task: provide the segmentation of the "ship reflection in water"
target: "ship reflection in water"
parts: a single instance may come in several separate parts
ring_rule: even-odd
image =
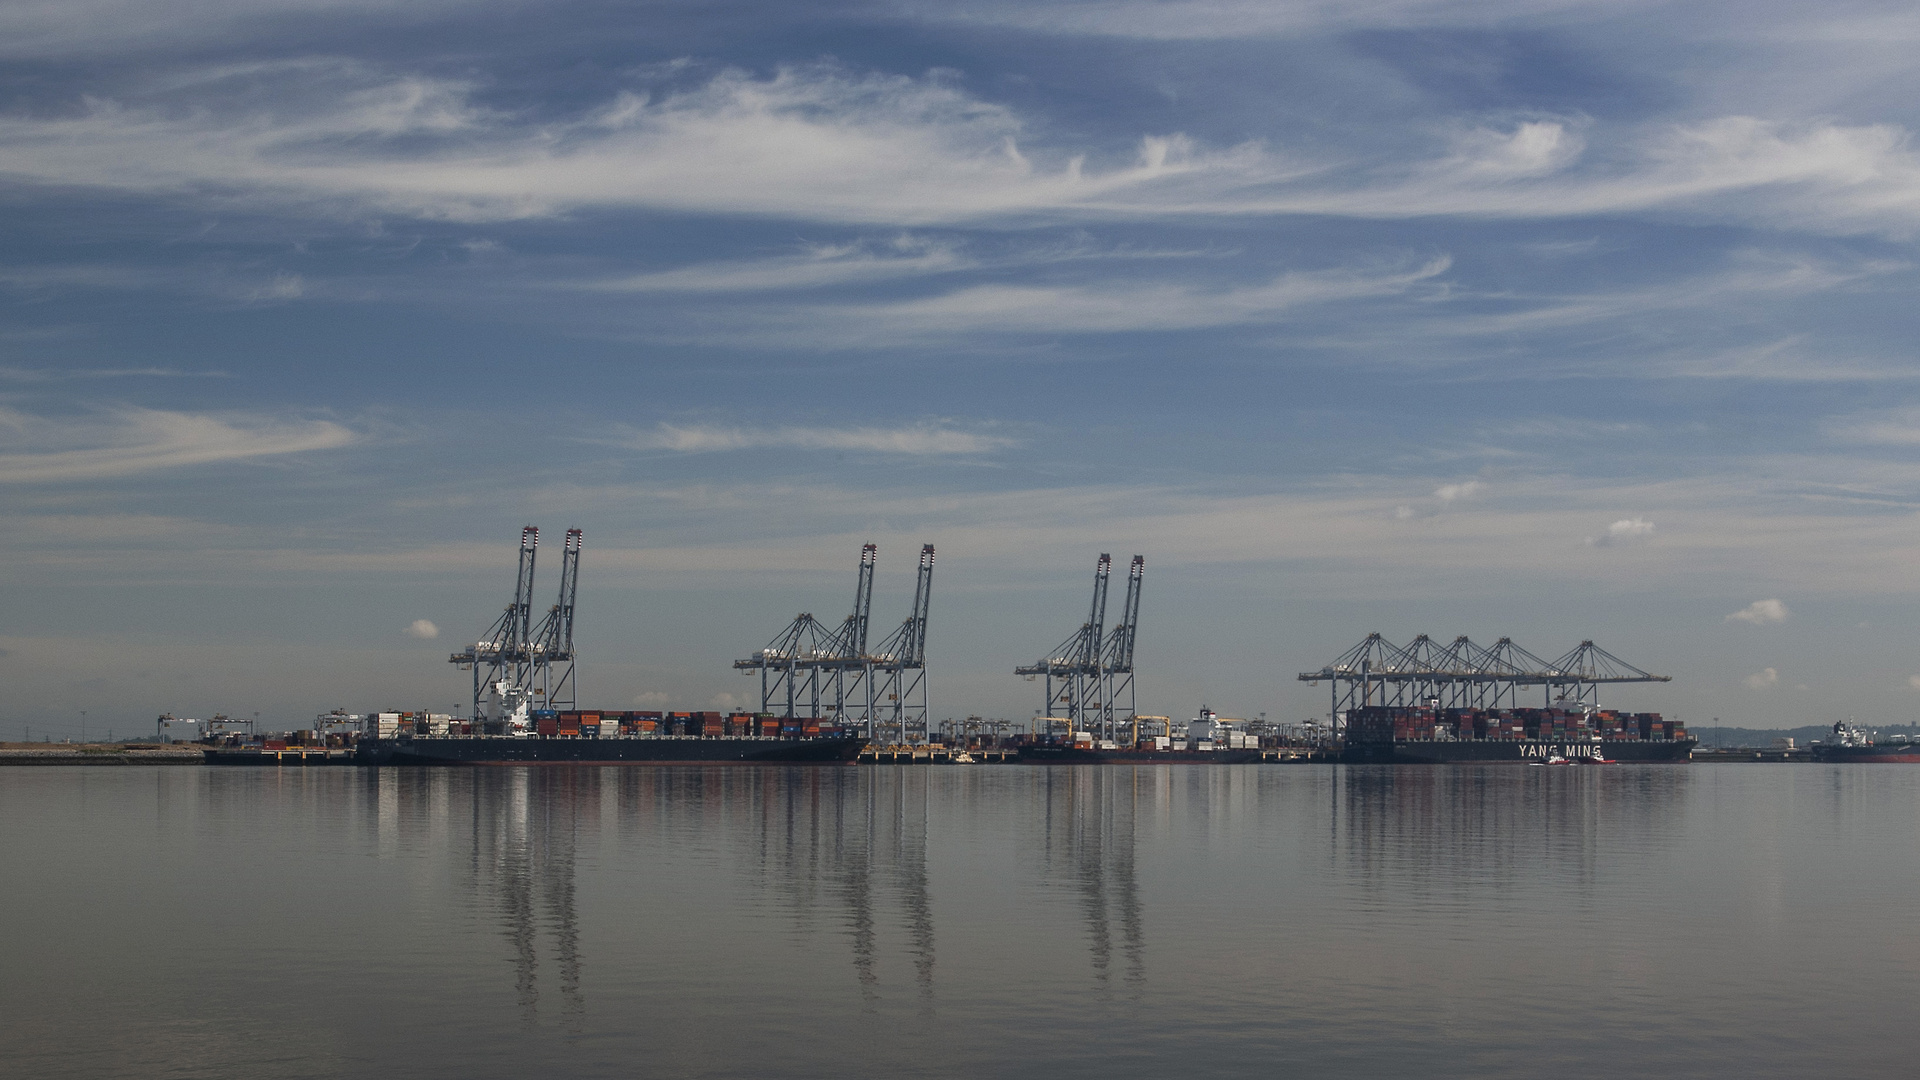
[[[1313,1075],[1598,1075],[1672,1070],[1708,1045],[1719,1056],[1701,1075],[1735,1075],[1768,1062],[1807,1065],[1752,1018],[1793,1008],[1812,979],[1855,1010],[1879,1008],[1845,980],[1864,970],[1868,986],[1898,983],[1897,961],[1832,934],[1818,916],[1829,882],[1846,877],[1832,821],[1862,814],[1856,802],[1768,788],[1801,781],[1731,767],[1613,766],[1559,769],[1293,766],[1162,767],[510,768],[368,773],[371,838],[392,903],[453,980],[479,1053],[519,1053],[499,1030],[517,1030],[579,1070],[643,1061],[657,1074],[830,1074],[851,1059],[863,1074],[1054,1076],[1100,1059],[1121,1075],[1257,1070],[1282,1059]],[[1782,806],[1824,817],[1801,837]]]

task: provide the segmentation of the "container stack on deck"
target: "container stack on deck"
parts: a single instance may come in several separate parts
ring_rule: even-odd
[[[1596,737],[1606,740],[1687,740],[1686,728],[1680,722],[1664,720],[1660,714],[1537,708],[1490,710],[1369,706],[1349,711],[1347,737],[1354,742],[1394,742],[1448,740],[1526,740],[1556,742],[1590,740]]]
[[[617,712],[535,711],[532,715],[535,738],[608,738],[650,736],[796,738],[839,734],[839,728],[815,718],[784,718],[762,713],[629,711]]]

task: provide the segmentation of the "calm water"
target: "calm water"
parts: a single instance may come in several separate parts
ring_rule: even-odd
[[[1920,937],[1909,927],[1920,888],[1920,768],[1894,766],[1618,766],[1595,769],[1268,767],[330,770],[0,769],[0,1071],[14,1077],[657,1076],[1709,1076],[1911,1075],[1920,1040],[1911,1016],[1920,985]]]

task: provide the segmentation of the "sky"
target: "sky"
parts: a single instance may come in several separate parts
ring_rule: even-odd
[[[880,545],[875,627],[906,617],[920,543],[939,549],[928,637],[931,715],[1030,717],[1044,702],[1012,668],[1039,659],[1083,621],[1097,555],[1147,559],[1137,660],[1142,712],[1324,717],[1327,691],[1297,681],[1365,636],[1512,639],[1549,659],[1587,639],[1672,681],[1601,698],[1703,726],[1910,722],[1919,708],[1920,365],[1914,355],[1920,188],[1920,17],[1910,5],[1520,0],[628,3],[587,0],[21,0],[0,10],[0,737],[147,732],[157,714],[227,714],[295,728],[326,709],[453,708],[469,685],[445,658],[483,632],[510,599],[520,526],[544,530],[536,607],[550,603],[562,531],[585,530],[578,632],[582,703],[605,708],[754,706],[756,686],[731,669],[804,610],[835,624],[850,610],[861,543]]]

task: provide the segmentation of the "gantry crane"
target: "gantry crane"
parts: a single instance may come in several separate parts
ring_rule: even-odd
[[[789,718],[804,716],[852,726],[864,726],[870,739],[879,739],[883,728],[902,741],[926,740],[925,647],[934,551],[932,544],[923,545],[912,612],[906,622],[875,650],[868,647],[877,546],[869,543],[862,546],[853,610],[836,630],[802,612],[762,650],[733,664],[736,670],[760,673],[761,711]]]
[[[575,709],[578,699],[573,636],[583,534],[578,527],[566,531],[559,596],[531,637],[533,674],[531,688],[539,703],[546,709]]]
[[[514,599],[480,641],[449,657],[450,662],[473,672],[472,720],[491,734],[527,729],[532,696],[533,662],[531,607],[539,529],[530,525],[522,528]]]
[[[1127,669],[1124,687],[1131,697],[1133,620],[1137,618],[1139,587],[1144,561],[1136,555],[1129,579],[1128,610],[1111,640],[1105,634],[1105,616],[1112,555],[1102,552],[1097,562],[1088,619],[1077,631],[1037,663],[1016,668],[1016,674],[1045,680],[1046,706],[1041,717],[1065,719],[1074,730],[1099,730],[1104,738],[1114,738],[1115,728],[1110,694],[1117,688],[1109,673],[1109,661],[1124,657]]]

